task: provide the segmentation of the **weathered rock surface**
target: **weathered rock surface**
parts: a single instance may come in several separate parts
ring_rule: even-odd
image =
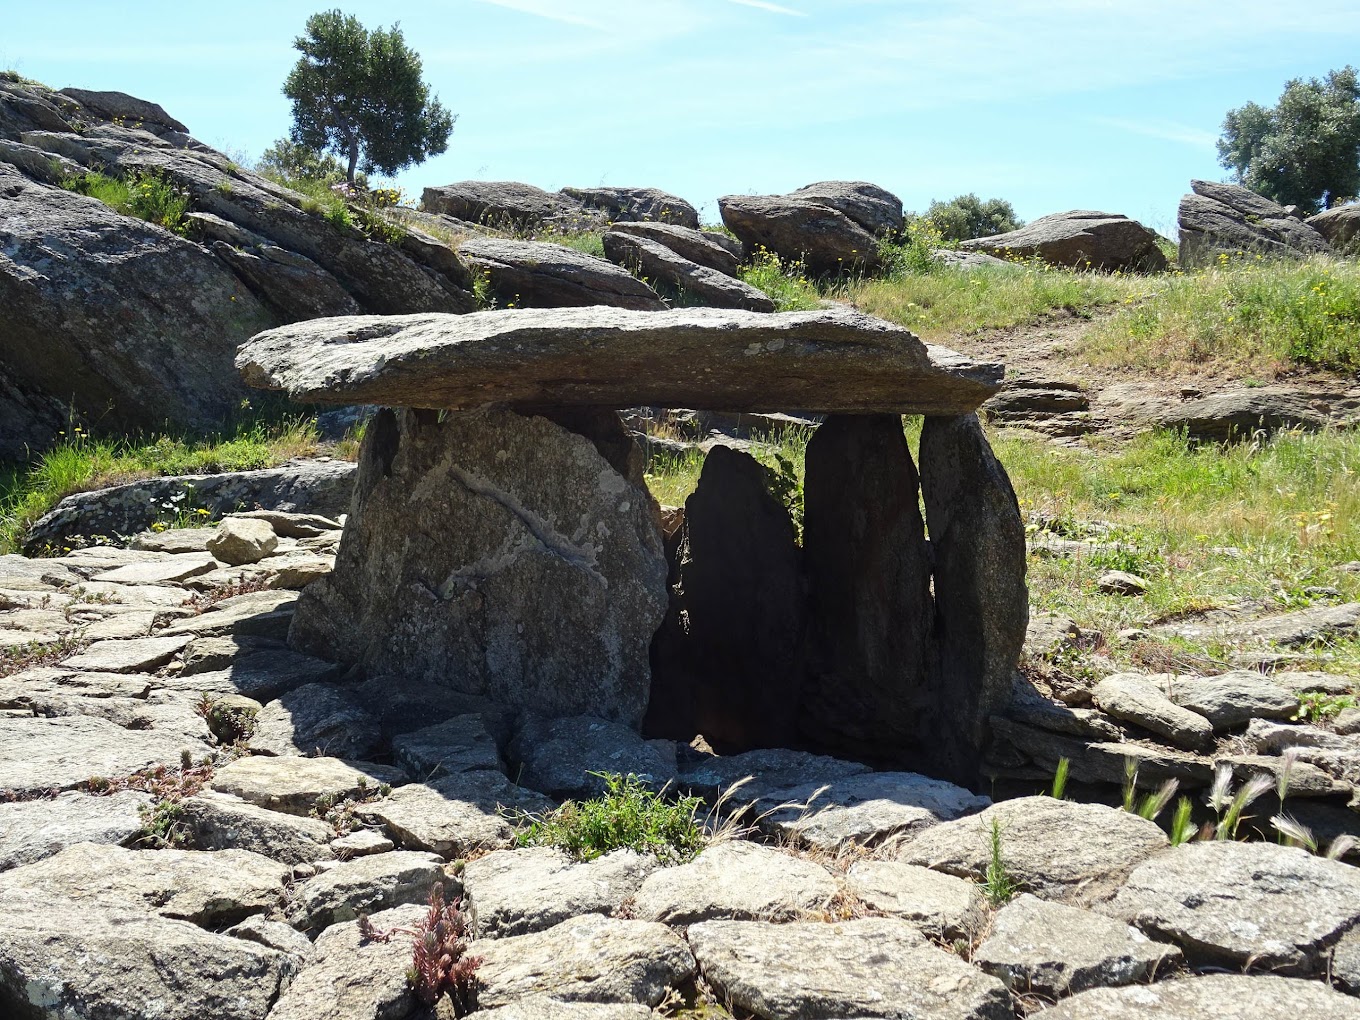
[[[1002,369],[921,342],[904,328],[846,309],[771,314],[690,308],[655,314],[592,308],[552,310],[517,309],[460,316],[413,316],[316,320],[261,333],[241,350],[236,363],[252,385],[284,390],[297,399],[337,404],[374,403],[408,407],[463,408],[485,406],[660,406],[776,412],[791,406],[825,412],[948,415],[971,410],[997,390]],[[509,355],[517,359],[513,371],[504,368]],[[637,364],[648,365],[645,377],[638,376]]]
[[[454,773],[482,770],[505,771],[496,743],[479,714],[457,716],[441,723],[395,737],[391,743],[394,759],[413,777],[424,780]]]
[[[1150,934],[1181,944],[1190,962],[1242,966],[1248,963],[1280,973],[1303,974],[1316,973],[1329,947],[1360,919],[1360,872],[1345,864],[1316,857],[1301,849],[1270,844],[1219,841],[1187,843],[1166,851],[1138,866],[1112,901],[1100,908]]]
[[[999,826],[1002,858],[1008,873],[1027,891],[1045,899],[1069,902],[1088,902],[1112,891],[1133,868],[1169,845],[1166,835],[1154,824],[1129,813],[1094,804],[1081,804],[1044,797],[1026,797],[999,803],[971,817],[943,824],[921,833],[903,847],[896,859],[982,882],[990,860],[990,834],[993,821]]]
[[[1167,261],[1157,244],[1157,234],[1136,221],[1122,215],[1086,210],[1074,210],[1041,217],[1012,232],[959,242],[960,250],[981,252],[1001,257],[1022,258],[1038,258],[1050,264],[1085,269],[1155,272],[1166,268]]]
[[[775,312],[775,303],[765,293],[744,282],[683,257],[659,242],[630,233],[610,231],[602,235],[606,258],[655,285],[681,305],[744,309],[759,312]]]
[[[574,916],[589,914],[611,915],[660,867],[655,858],[620,849],[588,862],[576,862],[556,848],[536,847],[523,849],[497,851],[467,862],[462,877],[468,906],[472,913],[478,937],[506,937],[544,931]]]
[[[24,551],[32,556],[47,548],[63,548],[78,539],[102,536],[112,541],[144,531],[168,508],[208,509],[210,517],[221,517],[243,505],[333,515],[346,513],[351,498],[355,466],[345,461],[295,461],[281,467],[213,475],[174,476],[148,479],[67,497],[30,527],[24,539]]]
[[[380,743],[380,731],[372,717],[343,694],[328,685],[308,684],[296,688],[264,706],[255,718],[255,729],[249,740],[249,749],[258,754],[313,756],[317,755],[349,759],[363,759],[371,756]]]
[[[149,794],[124,790],[108,796],[96,796],[70,791],[50,800],[37,800],[0,804],[0,871],[42,860],[78,843],[125,845],[139,833],[143,826],[142,811],[150,809],[153,801]]]
[[[509,748],[509,757],[520,764],[515,773],[519,783],[528,788],[555,797],[589,798],[602,794],[606,787],[602,774],[634,774],[658,791],[674,780],[675,766],[625,724],[585,716],[551,719],[532,715],[524,722]]]
[[[32,794],[51,789],[69,790],[96,776],[107,778],[123,777],[156,763],[177,764],[186,750],[198,761],[210,753],[207,743],[170,732],[125,729],[103,719],[79,715],[54,718],[17,718],[5,720],[4,739],[0,741],[0,791],[16,794]]]
[[[1012,672],[1018,662],[1028,626],[1027,565],[1023,523],[1016,496],[1003,466],[997,460],[974,413],[951,417],[928,417],[922,432],[919,451],[920,478],[932,551],[937,659],[929,714],[919,723],[921,733],[931,735],[932,772],[967,783],[977,781],[981,750],[988,737],[988,718],[1010,699]]]
[[[207,549],[218,560],[231,566],[256,563],[273,552],[278,547],[278,539],[273,529],[266,521],[243,518],[228,518],[219,525],[215,534],[207,541]]]
[[[651,697],[644,726],[647,734],[686,741],[701,732],[713,747],[724,751],[791,743],[798,738],[800,680],[804,667],[805,589],[794,527],[785,506],[769,492],[766,469],[748,454],[719,445],[707,453],[696,489],[686,501],[683,525],[673,544],[669,578],[670,598],[664,622],[653,640]]]
[[[668,990],[695,974],[694,959],[685,943],[662,924],[621,920],[590,914],[571,919],[545,931],[491,941],[476,947],[484,962],[477,973],[481,983],[478,999],[481,1008],[492,1008],[513,1003],[517,1000],[540,993],[562,1001],[658,1004]]]
[[[1314,1020],[1345,1020],[1355,1015],[1354,1001],[1318,982],[1271,976],[1212,974],[1117,989],[1096,989],[1076,995],[1046,1010],[1049,1020],[1183,1020],[1190,1017],[1213,1017],[1219,1020],[1295,1020],[1302,1015]]]
[[[128,640],[112,640],[96,642],[83,651],[66,659],[63,663],[67,668],[111,673],[135,673],[154,670],[170,661],[173,656],[188,643],[188,637],[148,637]]]
[[[42,860],[0,874],[0,898],[26,894],[34,904],[55,898],[112,911],[146,911],[208,927],[230,925],[253,913],[261,913],[275,906],[289,875],[288,867],[257,854],[235,848],[215,853],[179,850],[133,850],[111,845],[77,844]]]
[[[405,973],[411,964],[412,937],[396,933],[386,941],[366,939],[360,934],[357,921],[330,926],[316,938],[312,959],[290,983],[269,1014],[271,1020],[403,1020],[414,1006],[414,995]],[[415,927],[427,910],[416,906],[399,906],[373,914],[369,920],[378,931]]]
[[[217,769],[209,785],[214,790],[232,795],[267,809],[307,817],[321,798],[360,798],[363,794],[375,791],[383,784],[400,784],[407,780],[402,770],[366,762],[349,763],[333,758],[278,758],[267,756],[254,756],[239,759]]]
[[[656,1015],[647,1006],[639,1005],[562,1002],[543,996],[530,996],[511,1005],[483,1011],[484,1020],[648,1020]]]
[[[562,230],[600,229],[607,220],[601,212],[587,212],[581,201],[568,194],[552,193],[521,182],[464,181],[444,186],[424,188],[421,207],[427,212],[445,215],[474,224],[482,224],[500,230],[519,230],[549,225]]]
[[[329,843],[334,834],[330,826],[318,819],[266,809],[237,797],[209,790],[181,801],[184,818],[193,831],[196,846],[203,850],[243,849],[288,864],[296,864],[333,858]]]
[[[1159,735],[1178,747],[1203,751],[1213,746],[1213,726],[1203,715],[1178,705],[1156,685],[1153,678],[1141,674],[1125,673],[1105,678],[1093,690],[1093,695],[1102,710],[1114,717],[1137,725]]]
[[[805,186],[790,193],[790,197],[812,202],[838,210],[875,237],[887,237],[900,232],[903,226],[902,202],[897,196],[871,183],[852,181],[824,181]]]
[[[1236,439],[1248,439],[1259,433],[1271,434],[1283,429],[1319,430],[1330,422],[1325,404],[1320,408],[1318,399],[1296,388],[1272,386],[1223,391],[1198,399],[1172,405],[1152,415],[1150,421],[1161,428],[1185,431],[1188,439],[1199,442],[1226,442]]]
[[[232,350],[252,334],[275,323],[275,318],[226,267],[202,248],[159,227],[118,214],[94,198],[30,182],[11,165],[0,163],[0,217],[7,238],[5,268],[0,271],[0,300],[7,310],[5,327],[0,332],[0,360],[22,385],[72,402],[78,413],[97,416],[104,428],[130,430],[160,426],[167,420],[203,428],[224,419],[245,393],[229,367]],[[0,455],[19,461],[30,454],[0,439]],[[117,323],[118,344],[108,343],[108,323]]]
[[[662,225],[672,225],[688,229],[697,229],[699,222],[697,210],[683,199],[655,188],[604,187],[586,188],[565,187],[559,192],[575,200],[588,208],[601,210],[612,222],[643,222],[654,221]]]
[[[1353,995],[1360,995],[1360,928],[1356,928],[1344,935],[1334,948],[1331,967],[1333,977],[1341,989]]]
[[[639,919],[681,926],[716,919],[786,921],[822,914],[839,888],[830,873],[820,865],[767,846],[741,841],[730,841],[709,846],[690,863],[657,871],[644,880],[635,897],[634,912]]]
[[[740,256],[722,245],[709,234],[683,226],[664,222],[620,222],[611,225],[610,232],[645,238],[658,243],[685,259],[731,277],[737,276],[740,260]]]
[[[939,734],[921,732],[921,719],[933,706],[929,684],[934,655],[934,605],[931,595],[931,558],[920,508],[920,485],[898,415],[853,416],[831,415],[819,426],[806,447],[803,554],[809,591],[810,675],[802,694],[803,730],[816,734],[819,746],[849,754],[931,764],[913,751],[933,745]]]
[[[294,958],[245,940],[214,934],[186,921],[172,920],[150,913],[92,909],[89,904],[58,897],[45,899],[37,910],[30,892],[0,894],[0,1014],[17,1017],[59,1016],[73,1020],[106,1020],[110,1018],[155,1017],[159,1020],[202,1020],[205,1016],[230,1020],[264,1020],[282,987],[296,970]]]
[[[1290,215],[1283,207],[1245,188],[1227,183],[1191,180],[1192,193],[1182,197],[1178,212],[1180,265],[1189,268],[1209,265],[1223,253],[1232,258],[1242,253],[1297,258],[1331,250],[1326,238],[1313,227]]]
[[[561,308],[587,306],[609,306],[642,311],[664,310],[665,304],[652,288],[623,269],[603,259],[560,245],[546,242],[474,237],[464,242],[458,253],[474,272],[484,274],[498,303],[505,308]]]
[[[385,798],[363,808],[365,817],[383,824],[403,847],[431,851],[450,859],[463,857],[475,850],[504,848],[513,845],[515,830],[511,820],[518,813],[541,813],[553,807],[552,802],[532,791],[516,786],[498,772],[478,771],[450,775],[424,783],[413,783],[398,788]]]
[[[852,842],[865,846],[877,844],[890,836],[909,834],[987,807],[991,801],[954,784],[911,773],[880,772],[849,776],[826,784],[811,784],[770,792],[755,805],[763,817],[761,825],[779,836],[823,849],[839,849]]]
[[[988,916],[987,905],[981,886],[976,883],[926,868],[897,861],[871,859],[858,861],[851,866],[846,881],[846,889],[871,909],[909,922],[931,938],[949,940],[962,938],[970,941],[983,929]]]
[[[201,613],[176,620],[159,632],[167,638],[182,636],[201,637],[252,636],[271,638],[284,638],[288,633],[298,596],[298,592],[272,590],[251,592],[227,598],[211,605]]]
[[[361,452],[360,480],[333,574],[308,586],[289,638],[294,647],[350,662],[362,662],[371,675],[396,674],[550,715],[590,714],[637,725],[648,697],[648,647],[664,608],[665,562],[648,495],[602,458],[590,440],[542,418],[492,411],[440,416],[407,410],[399,417],[384,411],[369,425]],[[410,535],[441,534],[440,542],[411,543]]]
[[[1121,922],[1071,906],[1041,900],[1031,895],[1022,895],[996,913],[988,938],[973,952],[973,962],[1017,992],[1033,992],[1058,998],[1091,988],[1137,984],[1179,968],[1183,961],[1179,948],[1151,941],[1137,930]]]
[[[1012,1016],[1009,998],[1000,982],[967,965],[960,958],[929,944],[913,926],[897,919],[869,918],[836,924],[816,922],[779,925],[760,922],[712,921],[690,927],[689,940],[705,980],[726,1000],[769,1020],[804,1020],[837,1017],[915,1017],[948,1020],[1006,1020]]]
[[[724,224],[743,242],[749,254],[763,248],[790,262],[802,262],[810,273],[820,276],[856,271],[872,271],[879,266],[876,238],[843,212],[819,201],[793,196],[751,196],[729,195],[717,200]]]
[[[1360,253],[1360,203],[1353,202],[1346,205],[1335,207],[1308,218],[1305,223],[1321,234],[1338,253],[1346,255],[1354,255]]]
[[[740,787],[732,793],[732,801],[738,805],[757,800],[774,791],[811,784],[814,788],[832,780],[868,772],[868,766],[808,752],[783,749],[759,749],[731,756],[713,756],[681,767],[678,781],[681,786],[711,802],[716,800],[738,783]]]
[[[288,901],[288,920],[299,929],[321,929],[340,922],[354,920],[361,914],[371,914],[394,907],[425,902],[434,884],[444,880],[443,860],[434,854],[406,851],[397,851],[356,858],[339,863],[296,887]]]
[[[1208,719],[1216,732],[1247,724],[1253,719],[1288,719],[1298,712],[1299,702],[1295,693],[1258,673],[1234,672],[1212,677],[1177,677],[1170,686],[1171,698],[1175,703]]]

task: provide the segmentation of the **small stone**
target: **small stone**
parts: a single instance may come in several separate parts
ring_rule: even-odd
[[[1178,968],[1183,960],[1179,948],[1151,941],[1139,931],[1120,922],[1074,907],[1040,900],[1031,895],[1022,895],[1000,910],[993,920],[990,936],[973,952],[972,961],[982,970],[1002,980],[1011,990],[1022,993],[1031,991],[1057,998],[1090,988],[1134,984]]]
[[[471,714],[454,717],[444,722],[392,738],[392,755],[412,776],[424,780],[451,773],[480,770],[504,771],[495,740],[491,735],[479,715]]]
[[[847,890],[871,909],[910,922],[931,938],[948,940],[963,939],[971,941],[982,930],[987,914],[987,903],[979,884],[926,868],[894,861],[862,860],[852,865],[847,877]]]
[[[1188,843],[1171,849],[1139,865],[1113,900],[1099,908],[1157,937],[1169,939],[1182,945],[1191,964],[1223,964],[1238,967],[1248,964],[1280,973],[1315,974],[1324,963],[1328,947],[1360,920],[1360,871],[1339,862],[1318,858],[1301,849],[1270,844],[1216,841]]]
[[[1342,710],[1333,721],[1332,727],[1334,732],[1341,735],[1355,735],[1360,734],[1360,708],[1348,708]]]
[[[1159,826],[1133,814],[1101,805],[1062,801],[1049,797],[1028,797],[1000,802],[979,814],[930,828],[905,845],[897,856],[901,862],[921,865],[975,881],[984,881],[991,859],[991,829],[994,821],[999,830],[1002,861],[1008,873],[1025,890],[1046,899],[1070,902],[1090,901],[1112,891],[1133,868],[1170,844]]]
[[[433,854],[397,851],[343,862],[308,880],[294,890],[288,909],[288,921],[299,929],[318,929],[397,906],[425,902],[435,882],[444,881],[443,861]]]
[[[323,796],[335,800],[346,798],[357,799],[377,791],[382,784],[397,785],[406,781],[406,775],[398,769],[367,763],[349,763],[333,758],[275,758],[264,755],[238,759],[217,770],[209,784],[212,789],[235,796],[268,809],[307,817]]]
[[[199,553],[188,553],[154,561],[130,563],[102,573],[95,574],[90,580],[96,581],[134,586],[159,585],[173,585],[212,570],[218,565],[213,556]]]
[[[1274,681],[1260,674],[1239,671],[1213,677],[1178,677],[1171,685],[1170,700],[1208,719],[1216,732],[1245,724],[1254,718],[1287,719],[1298,712],[1298,698]]]
[[[690,927],[688,939],[705,978],[725,1001],[763,1017],[781,1020],[821,1017],[916,1017],[946,1020],[1009,1020],[1013,1014],[1004,985],[949,953],[930,944],[914,926],[898,919],[870,918],[840,923],[808,922],[785,924],[715,920]]]
[[[674,780],[674,768],[633,730],[623,724],[585,716],[551,719],[532,717],[523,725],[509,747],[510,757],[523,763],[518,782],[529,788],[552,796],[587,798],[600,795],[607,788],[602,774],[634,774],[657,790]]]
[[[476,948],[483,961],[477,973],[481,984],[478,999],[481,1008],[494,1008],[539,993],[562,1001],[659,1004],[667,992],[695,974],[695,961],[686,943],[663,924],[615,919],[589,914],[570,919],[546,931],[490,941]]]
[[[477,771],[450,775],[427,783],[414,783],[399,787],[384,799],[364,806],[362,813],[366,819],[383,824],[401,846],[431,851],[450,859],[461,858],[478,849],[499,849],[514,845],[515,828],[510,819],[515,813],[540,813],[552,809],[554,803],[532,791],[514,785],[499,772]]]
[[[333,834],[330,826],[320,820],[263,808],[240,798],[209,789],[182,801],[185,819],[193,827],[197,846],[205,850],[243,849],[289,864],[297,864],[325,859],[333,855],[328,843]]]
[[[806,785],[770,792],[755,805],[758,813],[765,815],[762,826],[782,837],[797,840],[822,849],[838,849],[852,842],[864,846],[876,844],[891,836],[909,834],[987,807],[991,800],[953,784],[910,773],[883,772],[851,776],[828,784]]]
[[[283,694],[280,699],[270,702],[258,713],[254,730],[248,741],[252,752],[282,756],[322,755],[346,759],[364,759],[377,749],[381,738],[379,728],[371,716],[330,685],[306,684]]]
[[[773,748],[755,750],[729,756],[712,756],[696,764],[683,767],[678,778],[679,785],[711,802],[730,792],[730,803],[734,806],[758,800],[773,791],[811,784],[815,787],[835,780],[870,771],[867,765],[802,751]]]
[[[274,530],[267,521],[249,518],[227,517],[219,525],[216,533],[207,543],[208,550],[219,560],[231,566],[237,566],[256,563],[272,553],[278,545],[278,538]]]
[[[1081,993],[1044,1011],[1045,1020],[1186,1020],[1211,1017],[1217,1020],[1327,1020],[1354,1020],[1357,1011],[1353,998],[1331,990],[1320,982],[1264,975],[1210,974],[1116,989],[1095,989]]]
[[[1202,751],[1213,747],[1213,726],[1204,716],[1176,704],[1156,685],[1155,678],[1133,673],[1124,673],[1108,677],[1097,684],[1092,693],[1102,710],[1115,718],[1138,725],[1185,749]]]
[[[330,845],[336,856],[342,860],[347,860],[358,857],[384,853],[394,850],[395,844],[380,833],[367,829],[357,829],[343,836],[331,840]]]
[[[41,860],[77,843],[124,845],[140,832],[143,826],[142,811],[150,809],[153,799],[147,794],[125,789],[109,796],[97,796],[69,791],[53,799],[0,803],[0,871]]]
[[[266,919],[263,915],[253,915],[225,930],[224,934],[262,945],[274,950],[292,955],[304,962],[313,956],[313,945],[306,936],[283,922]]]
[[[116,673],[151,672],[169,662],[189,641],[184,637],[146,637],[130,640],[113,640],[96,642],[83,651],[64,660],[62,664],[65,668]]]
[[[635,898],[635,914],[639,919],[681,925],[717,919],[783,921],[822,915],[838,890],[838,883],[822,866],[770,847],[743,841],[729,841],[710,846],[689,863],[655,872],[643,882]]]
[[[1097,582],[1097,589],[1101,594],[1123,596],[1135,596],[1145,594],[1148,588],[1148,582],[1143,578],[1133,573],[1116,570],[1112,570],[1101,575]]]
[[[190,635],[195,637],[243,635],[286,639],[299,593],[291,591],[264,591],[248,593],[223,600],[202,613],[172,622],[161,633],[166,636]]]
[[[634,895],[646,877],[660,867],[655,858],[622,849],[588,862],[576,862],[556,848],[534,847],[524,849],[497,851],[469,861],[463,871],[463,882],[478,937],[510,937],[548,929],[572,917],[587,914],[613,914],[625,900]]]

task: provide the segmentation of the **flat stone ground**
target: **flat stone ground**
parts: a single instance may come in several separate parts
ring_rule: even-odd
[[[472,924],[477,1011],[489,1018],[762,1017],[772,1020],[1009,1018],[1047,1010],[1058,1018],[1360,1018],[1360,872],[1343,838],[1335,859],[1272,841],[1194,840],[1174,847],[1160,826],[1114,806],[1033,795],[1002,801],[921,776],[777,749],[721,759],[592,719],[517,719],[497,706],[410,681],[360,677],[285,646],[296,590],[328,570],[340,533],[337,521],[270,513],[243,524],[139,536],[132,549],[86,548],[57,559],[0,558],[0,1017],[384,1020],[454,1013],[450,998],[428,1009],[406,978],[433,887],[462,900]],[[1074,709],[1038,694],[997,726],[1032,758],[1061,753],[1118,785],[1125,757],[1137,755],[1148,777],[1174,773],[1201,803],[1220,768],[1235,792],[1257,775],[1319,833],[1356,831],[1360,725],[1303,726],[1286,718],[1299,690],[1329,680],[1247,674],[1230,687],[1130,677],[1097,694],[1098,708]],[[732,804],[754,804],[687,864],[621,850],[581,863],[550,847],[515,848],[515,820],[598,790],[597,770],[635,772],[709,799],[749,775]]]

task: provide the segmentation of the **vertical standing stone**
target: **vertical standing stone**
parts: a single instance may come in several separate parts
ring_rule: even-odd
[[[748,454],[717,445],[707,455],[698,485],[685,504],[685,519],[672,569],[671,605],[652,648],[653,690],[645,728],[649,734],[687,740],[699,732],[720,752],[795,743],[800,681],[803,669],[804,595],[795,531],[786,509],[766,488],[765,469]]]
[[[804,693],[804,727],[820,746],[864,757],[890,758],[900,763],[914,763],[921,714],[929,707],[928,668],[932,650],[933,609],[930,596],[930,562],[919,505],[918,478],[898,415],[830,415],[813,435],[806,450],[804,555],[809,585],[810,679]]]
[[[650,684],[648,649],[665,609],[665,568],[659,529],[648,493],[611,466],[592,441],[545,419],[508,412],[383,411],[365,436],[351,512],[331,575],[308,587],[299,602],[289,640],[312,654],[362,663],[371,675],[393,675],[426,681],[549,716],[593,715],[636,726],[645,712]]]
[[[975,784],[989,716],[1006,703],[1028,622],[1025,534],[1017,500],[1007,475],[989,445],[975,414],[958,416],[926,418],[920,446],[921,478],[934,561],[934,586],[938,664],[933,684],[931,710],[923,720],[922,735],[930,737],[934,760],[926,764],[931,774]]]

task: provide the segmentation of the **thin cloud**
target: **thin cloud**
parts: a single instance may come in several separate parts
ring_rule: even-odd
[[[1099,117],[1091,119],[1097,123],[1132,133],[1179,143],[1201,149],[1214,150],[1218,134],[1198,128],[1169,121],[1136,121],[1117,118]]]
[[[806,13],[763,0],[727,0],[733,4],[753,8],[781,15],[796,17],[807,17]]]
[[[562,11],[560,5],[551,0],[475,0],[475,2],[498,7],[549,20],[583,27],[598,31],[606,30],[606,26],[586,18]]]

